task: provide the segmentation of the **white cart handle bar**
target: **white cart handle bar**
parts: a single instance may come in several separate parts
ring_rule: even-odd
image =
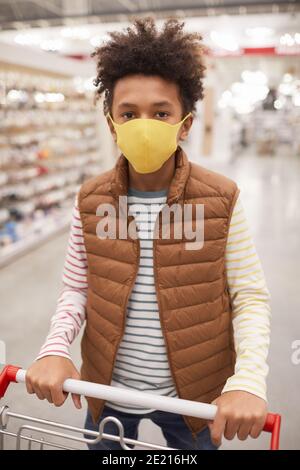
[[[119,402],[133,405],[137,404],[146,408],[153,408],[158,410],[210,420],[214,420],[217,410],[217,406],[215,405],[177,398],[162,396],[131,390],[123,389],[106,385],[71,379],[66,379],[63,384],[63,391],[94,398]],[[16,366],[6,365],[0,375],[0,399],[4,396],[8,385],[12,382],[25,383],[26,370]],[[278,414],[268,413],[264,427],[264,431],[272,433],[271,442],[271,450],[277,450],[279,447],[279,436],[280,432],[281,416]]]

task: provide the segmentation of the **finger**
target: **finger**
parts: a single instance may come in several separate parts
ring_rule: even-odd
[[[45,397],[42,392],[40,388],[36,383],[34,386],[34,392],[40,400],[44,400],[45,398]]]
[[[28,393],[31,394],[35,393],[30,379],[28,378],[27,377],[25,382],[26,388]]]
[[[244,420],[241,425],[240,425],[238,430],[237,433],[238,438],[243,441],[249,436],[251,428],[252,428],[253,422],[248,420]]]
[[[221,445],[222,441],[222,437],[226,426],[226,418],[224,414],[222,412],[218,411],[214,420],[214,421],[210,427],[211,438],[213,443],[217,446]]]
[[[226,425],[224,435],[225,438],[229,440],[232,440],[235,436],[236,435],[239,428],[240,423],[237,420],[233,419],[228,419]]]
[[[211,429],[213,425],[213,421],[208,420],[207,423],[207,424],[209,428],[210,429]]]
[[[211,431],[214,421],[213,419],[211,420],[207,420],[207,424],[210,431]],[[211,402],[212,405],[216,404],[215,400]]]
[[[49,403],[53,403],[51,393],[49,386],[40,386],[40,390],[43,395],[47,400]]]
[[[77,394],[73,394],[72,392],[72,399],[74,404],[77,409],[81,409],[82,408],[81,401],[81,396]]]
[[[63,392],[62,387],[57,385],[58,386],[55,386],[51,387],[51,393],[53,404],[56,406],[61,406],[65,401],[68,395],[68,393],[67,392]]]
[[[264,426],[264,423],[265,421],[263,417],[262,419],[258,420],[255,421],[251,428],[250,432],[250,436],[253,438],[258,438],[262,431]]]

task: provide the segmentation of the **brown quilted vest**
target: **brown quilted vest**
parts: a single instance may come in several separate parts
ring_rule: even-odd
[[[167,204],[180,203],[204,203],[204,246],[198,250],[186,250],[184,237],[167,239],[161,236],[161,220],[159,216],[160,237],[154,240],[153,253],[155,282],[162,330],[164,335],[170,368],[179,398],[209,403],[219,396],[227,380],[234,372],[235,358],[231,312],[231,307],[225,268],[225,251],[229,225],[234,205],[239,193],[237,185],[233,180],[189,161],[183,149],[179,145],[175,154],[175,172],[168,191]],[[95,228],[101,217],[95,215],[100,203],[111,203],[118,208],[118,195],[127,195],[128,183],[128,162],[122,153],[113,168],[84,182],[81,186],[78,199],[88,263],[88,294],[86,308],[87,320],[81,344],[82,360],[81,379],[110,386],[117,352],[125,329],[127,302],[134,284],[139,264],[139,241],[134,238],[99,239]],[[105,400],[86,398],[95,424],[101,416]],[[194,437],[208,424],[199,418],[183,416]],[[134,218],[126,215],[126,223]]]

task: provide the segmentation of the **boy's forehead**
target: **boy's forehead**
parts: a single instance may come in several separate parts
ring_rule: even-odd
[[[114,105],[118,107],[124,107],[128,105],[137,105],[135,106],[144,105],[163,104],[167,106],[173,107],[180,103],[177,84],[166,80],[161,77],[151,76],[129,76],[121,79],[116,82],[113,95]]]

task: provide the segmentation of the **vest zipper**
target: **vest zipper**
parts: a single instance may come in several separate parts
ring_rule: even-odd
[[[158,286],[156,268],[156,249],[157,239],[153,237],[153,266],[155,286],[158,305],[159,314],[161,326],[164,337],[167,352],[168,360],[170,367],[171,373],[176,390],[178,396],[180,396],[178,392],[178,385],[175,378],[175,374],[173,369],[168,346],[165,329],[162,319],[161,312],[161,307]],[[119,347],[125,332],[126,322],[126,317],[127,307],[128,301],[134,286],[138,271],[139,266],[140,254],[140,241],[137,237],[138,255],[138,261],[136,265],[136,272],[125,302],[125,307],[123,317],[123,330],[116,348],[115,354],[114,356],[112,370],[109,382],[111,384],[112,377]],[[193,438],[196,442],[197,437],[197,433],[193,431],[185,416],[182,415],[185,422],[187,426],[190,430]],[[160,212],[159,212],[155,222],[154,229],[154,234],[159,216]],[[104,400],[101,412],[102,413],[103,408],[107,400]]]
[[[123,313],[123,318],[122,333],[118,342],[113,360],[112,370],[109,382],[109,384],[111,384],[114,368],[120,344],[125,332],[126,324],[126,316],[128,301],[134,286],[138,271],[139,266],[140,250],[140,242],[138,238],[137,237],[138,255],[138,261],[136,264],[136,271],[130,288],[125,301],[125,307]],[[105,400],[102,408],[103,410],[104,405],[107,400]],[[134,220],[134,217],[132,215],[133,219],[131,220]],[[135,221],[134,221],[135,225],[136,225]]]
[[[167,341],[165,328],[164,324],[162,320],[161,311],[161,306],[159,292],[158,287],[157,274],[156,251],[157,240],[155,237],[153,240],[153,266],[155,285],[156,292],[159,312],[160,321],[162,330],[164,336],[166,349],[167,350],[168,360],[172,377],[174,382],[178,397],[180,397],[178,386],[173,368],[168,345]],[[196,442],[197,437],[197,433],[193,431],[189,423],[184,415],[182,416],[187,426],[190,430],[193,438]],[[154,231],[155,234],[155,229],[157,222],[160,213],[159,212],[155,222]]]

